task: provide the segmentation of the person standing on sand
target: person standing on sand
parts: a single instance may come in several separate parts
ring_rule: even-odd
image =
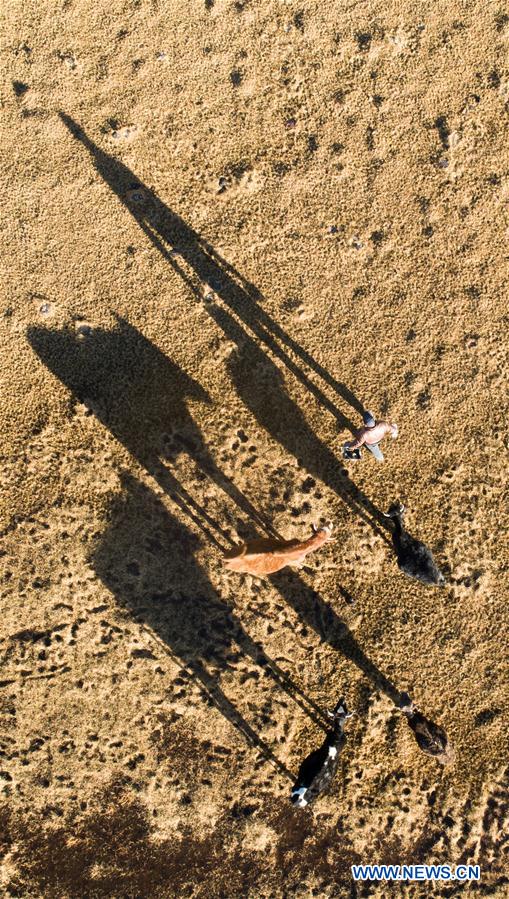
[[[368,449],[379,462],[384,461],[384,457],[380,449],[379,444],[382,439],[390,433],[394,440],[398,435],[398,426],[385,420],[376,421],[372,413],[367,411],[363,413],[364,426],[354,433],[355,440],[347,441],[343,446],[343,455],[345,459],[360,459],[360,452],[354,455],[355,451],[360,449],[363,444]]]

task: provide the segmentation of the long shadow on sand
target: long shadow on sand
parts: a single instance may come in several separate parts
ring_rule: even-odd
[[[66,114],[60,112],[60,117],[73,136],[83,144],[91,154],[95,168],[111,189],[126,206],[157,249],[189,285],[195,294],[203,298],[203,285],[208,285],[253,332],[293,373],[306,387],[337,419],[341,426],[352,429],[352,423],[308,376],[290,356],[288,350],[328,385],[346,403],[359,413],[363,413],[363,406],[353,393],[343,383],[338,381],[271,318],[260,305],[263,298],[260,292],[225,260],[199,235],[166,205],[123,164],[96,145],[76,122]],[[200,282],[193,284],[179,262],[179,256],[191,267]]]
[[[332,452],[313,433],[300,409],[289,396],[278,368],[260,347],[259,342],[276,355],[338,421],[352,430],[352,423],[300,368],[288,351],[306,365],[359,413],[363,407],[344,385],[336,381],[260,308],[261,295],[125,167],[95,146],[69,117],[61,116],[73,135],[87,147],[100,174],[125,204],[154,245],[200,299],[207,283],[225,304],[210,303],[207,311],[239,349],[229,364],[231,376],[244,402],[263,426],[293,455],[330,487],[386,540],[387,522],[368,498],[351,483]],[[294,685],[289,678],[248,635],[230,609],[218,599],[206,575],[194,559],[198,539],[170,514],[151,492],[128,475],[123,482],[128,492],[112,515],[112,523],[96,552],[93,560],[99,577],[122,605],[128,606],[190,671],[223,714],[287,776],[291,776],[225,696],[207,665],[224,671],[233,645],[266,669],[287,692],[320,724],[325,723],[320,709]],[[117,318],[117,327],[110,331],[95,329],[79,341],[73,332],[34,328],[28,330],[28,340],[45,365],[89,408],[178,505],[218,547],[224,548],[215,535],[230,540],[216,521],[190,495],[163,463],[185,451],[204,475],[212,479],[251,520],[273,534],[270,523],[217,467],[204,443],[201,432],[187,409],[186,399],[210,402],[206,392],[127,322]],[[274,586],[321,638],[352,661],[396,704],[401,694],[361,650],[349,630],[317,592],[311,589],[296,574],[285,572],[273,577]],[[129,579],[125,573],[125,561],[134,556],[140,574]],[[196,284],[178,261],[182,257],[200,281]],[[150,532],[158,520],[157,535]]]
[[[80,341],[71,329],[54,330],[33,326],[27,330],[28,341],[43,362],[72,392],[76,398],[87,405],[95,415],[127,449],[166,492],[219,549],[223,549],[233,541],[204,507],[199,505],[168,468],[182,452],[190,457],[203,476],[210,478],[237,506],[251,521],[255,522],[271,535],[275,535],[269,520],[256,509],[244,495],[216,465],[206,446],[201,432],[188,409],[187,400],[210,403],[210,398],[201,385],[180,369],[150,341],[124,320],[117,317],[117,326],[111,330],[95,329]]]
[[[376,689],[384,693],[395,705],[399,706],[402,693],[397,688],[377,667],[363,651],[346,625],[326,601],[313,588],[308,586],[296,572],[287,568],[269,578],[275,587],[288,604],[293,607],[302,620],[315,631],[322,641],[326,643],[356,665],[371,682]]]
[[[322,712],[264,652],[261,646],[252,640],[229,608],[218,599],[210,582],[193,557],[198,545],[197,537],[168,513],[153,493],[131,477],[125,476],[126,495],[112,512],[112,523],[93,559],[99,577],[123,605],[127,605],[191,671],[223,714],[282,770],[282,766],[222,692],[203,662],[210,660],[223,669],[228,665],[224,654],[233,643],[270,674],[321,727],[326,723]],[[209,402],[207,392],[129,324],[119,318],[117,327],[109,331],[96,328],[81,341],[72,330],[54,330],[38,327],[28,329],[28,341],[44,363],[100,420],[167,493],[180,509],[221,549],[214,532],[227,539],[218,524],[163,464],[184,452],[248,514],[260,522],[261,516],[216,466],[187,407],[187,400]],[[398,705],[400,692],[363,652],[348,629],[324,599],[289,568],[271,578],[276,589],[320,638],[357,665],[376,687]],[[145,554],[140,580],[125,577],[125,561],[134,555]],[[261,351],[253,341],[248,351],[255,367]],[[156,539],[151,537],[155,519],[159,519]],[[295,414],[291,400],[284,415]],[[305,428],[305,422],[297,418],[298,427]]]
[[[303,364],[316,375],[356,412],[361,413],[364,407],[347,387],[335,379],[270,317],[260,304],[263,298],[254,285],[247,281],[196,232],[166,205],[123,164],[100,149],[70,117],[61,112],[60,117],[71,133],[89,152],[96,170],[129,211],[150,241],[201,301],[207,285],[221,301],[223,305],[213,302],[206,305],[209,315],[237,347],[237,357],[230,370],[239,394],[265,429],[302,463],[305,469],[322,480],[387,542],[388,525],[383,515],[365,494],[355,486],[335,456],[313,432],[300,409],[288,394],[280,371],[264,350],[270,350],[336,419],[341,427],[354,431],[354,424],[303,370]]]
[[[228,667],[227,653],[233,644],[258,664],[323,728],[327,720],[319,707],[297,687],[283,670],[252,640],[229,608],[218,599],[209,580],[193,557],[200,543],[195,535],[169,513],[153,493],[129,475],[122,476],[126,493],[111,510],[111,524],[93,558],[97,574],[114,595],[161,638],[168,650],[187,666],[220,711],[284,774],[290,774],[222,692],[215,677],[208,672],[204,662],[211,660],[220,670]],[[28,329],[28,341],[44,363],[127,449],[178,506],[221,550],[213,531],[228,540],[217,523],[162,463],[184,452],[250,516],[262,520],[247,500],[216,467],[203,443],[203,438],[187,407],[187,400],[210,401],[204,389],[126,322],[118,318],[118,326],[110,331],[95,329],[81,341],[72,330]],[[126,561],[134,559],[140,571],[139,577],[128,577]]]
[[[152,636],[157,635],[168,652],[203,689],[207,697],[234,727],[238,729],[282,774],[291,777],[290,773],[222,691],[218,680],[223,671],[234,668],[239,661],[239,652],[260,667],[247,675],[258,680],[261,674],[268,675],[320,726],[326,728],[326,719],[320,708],[299,689],[287,675],[246,632],[231,607],[219,599],[206,574],[194,557],[200,543],[198,538],[169,512],[152,491],[128,474],[122,474],[124,491],[114,502],[110,512],[110,523],[95,550],[91,560],[99,578],[114,595],[119,605],[129,609],[137,621],[149,627]],[[262,727],[267,716],[262,714],[258,725]]]

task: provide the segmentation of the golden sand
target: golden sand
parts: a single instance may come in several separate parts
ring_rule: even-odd
[[[493,2],[343,2],[102,0],[8,0],[2,10],[3,283],[2,328],[2,542],[1,797],[2,895],[29,897],[333,897],[394,895],[394,883],[351,891],[351,863],[480,863],[483,887],[504,894],[503,834],[507,827],[507,689],[508,233],[509,15]],[[227,572],[219,559],[234,543],[276,531],[286,539],[308,538],[311,524],[332,518],[337,541],[267,581]],[[287,798],[301,759],[323,739],[323,714],[343,694],[357,714],[347,722],[347,742],[333,787],[308,809],[292,809]],[[399,497],[406,502],[408,527],[432,548],[449,581],[443,591],[424,587],[399,573],[380,512]],[[367,457],[345,469],[340,448],[366,407],[399,423],[400,438],[385,443],[386,463]],[[421,753],[394,701],[402,689],[447,732],[455,757],[444,767]],[[416,883],[404,895],[423,896]]]

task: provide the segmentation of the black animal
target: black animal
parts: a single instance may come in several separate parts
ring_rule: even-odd
[[[404,528],[403,519],[405,508],[401,502],[394,502],[385,515],[393,520],[394,526],[392,538],[397,557],[397,563],[400,569],[408,576],[427,584],[442,586],[445,584],[445,578],[437,566],[430,550],[426,545],[409,534]]]
[[[448,742],[446,734],[442,728],[427,718],[420,712],[415,707],[409,696],[403,693],[402,702],[400,709],[407,719],[408,724],[413,731],[419,748],[426,754],[434,757],[438,757],[447,755],[448,749]]]
[[[311,753],[301,764],[297,778],[291,792],[290,800],[296,807],[304,807],[314,800],[319,794],[330,785],[338,766],[339,754],[346,740],[343,732],[346,719],[354,713],[348,713],[346,703],[342,698],[333,711],[328,713],[333,722],[332,727],[321,747]]]

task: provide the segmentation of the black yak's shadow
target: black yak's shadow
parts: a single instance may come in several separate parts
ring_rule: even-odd
[[[109,525],[94,550],[91,561],[99,578],[115,597],[119,605],[130,610],[137,622],[146,625],[159,639],[169,653],[203,689],[209,699],[227,719],[283,773],[290,777],[290,773],[222,691],[218,677],[227,669],[234,669],[241,655],[259,666],[259,673],[267,673],[319,726],[326,727],[326,717],[317,705],[302,692],[276,663],[266,655],[261,645],[249,636],[231,607],[219,599],[205,572],[195,558],[199,539],[169,512],[153,492],[130,475],[122,474],[124,491],[114,502],[109,515]]]
[[[197,233],[166,205],[121,162],[101,150],[71,118],[61,112],[61,118],[73,136],[85,146],[97,171],[126,207],[163,257],[187,284],[194,295],[202,301],[205,288],[210,288],[222,302],[205,305],[209,314],[238,348],[238,360],[230,368],[238,393],[263,427],[309,470],[331,488],[386,541],[387,520],[371,501],[350,480],[335,456],[312,431],[299,407],[288,395],[281,373],[265,351],[270,350],[336,419],[342,428],[354,429],[352,422],[308,375],[302,367],[306,366],[351,407],[360,414],[364,407],[346,386],[332,377],[322,366],[275,322],[262,307],[263,298],[255,286],[246,280]]]
[[[306,471],[318,478],[338,495],[359,517],[365,521],[390,545],[386,535],[387,519],[365,494],[351,480],[346,469],[338,461],[335,455],[317,436],[310,426],[300,408],[288,394],[280,370],[251,337],[247,335],[226,310],[218,308],[209,312],[224,329],[230,338],[236,340],[240,352],[233,354],[228,361],[228,369],[240,397],[261,425],[284,447],[286,451],[300,461]]]
[[[288,568],[271,576],[271,581],[285,601],[292,607],[306,624],[314,630],[323,642],[327,643],[346,658],[354,663],[372,683],[375,688],[386,695],[395,705],[399,706],[402,694],[394,684],[377,667],[363,651],[345,623],[338,616],[327,601],[322,598],[318,592],[306,584],[297,572]]]
[[[72,392],[75,398],[85,403],[98,418],[184,511],[222,550],[233,542],[221,527],[178,481],[168,468],[180,453],[186,453],[201,472],[225,492],[246,515],[269,533],[274,533],[266,517],[260,514],[238,488],[220,471],[205,445],[203,437],[188,408],[188,400],[210,403],[209,396],[200,384],[184,372],[135,328],[122,319],[117,317],[117,326],[110,330],[95,328],[80,341],[72,329],[53,330],[40,327],[30,327],[26,334],[32,347],[43,362]]]
[[[363,651],[345,623],[336,614],[327,601],[323,599],[317,591],[307,585],[297,573],[288,568],[270,577],[271,581],[280,594],[297,613],[317,634],[321,640],[353,663],[371,682],[375,689],[385,694],[398,709],[402,709],[412,701],[405,691],[400,691]],[[442,731],[436,723],[420,715],[420,720],[425,721],[430,731]],[[413,730],[420,748],[423,749],[416,728],[411,725],[407,716],[407,721]]]
[[[60,112],[60,117],[72,135],[84,145],[91,155],[96,170],[129,211],[160,253],[190,286],[194,294],[202,298],[204,285],[210,287],[253,333],[259,341],[272,351],[338,421],[341,427],[352,429],[352,424],[317,384],[313,382],[300,366],[305,365],[347,404],[360,414],[364,411],[361,403],[347,386],[336,379],[289,335],[281,327],[262,307],[263,298],[259,290],[218,254],[210,244],[173,211],[123,163],[106,153],[90,139],[81,127],[68,115]],[[182,260],[193,270],[193,277],[188,275],[182,265]]]

